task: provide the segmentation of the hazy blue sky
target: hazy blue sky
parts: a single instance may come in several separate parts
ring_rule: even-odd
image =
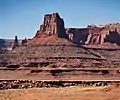
[[[44,14],[48,13],[59,12],[62,18],[64,18],[65,23],[65,27],[85,27],[89,24],[101,24],[113,22],[120,22],[120,0],[0,0],[0,38],[14,38],[15,34],[16,36],[17,34],[18,38],[23,38],[25,37],[30,38],[34,36],[39,27],[43,20]]]

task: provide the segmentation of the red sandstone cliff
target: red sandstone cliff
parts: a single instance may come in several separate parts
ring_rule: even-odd
[[[39,30],[37,32],[35,36],[35,38],[39,38],[43,36],[44,35],[45,36],[49,36],[53,35],[57,36],[61,38],[67,38],[67,35],[65,31],[64,22],[62,18],[61,19],[58,13],[54,13],[52,14],[46,14],[44,17],[44,21],[42,25],[41,25]]]
[[[103,44],[109,42],[110,43],[114,43],[119,45],[120,43],[120,24],[118,23],[112,23],[114,24],[110,24],[102,26],[90,27],[89,30],[89,34],[87,39],[86,44]]]
[[[67,37],[68,39],[64,25],[64,21],[63,20],[59,15],[58,13],[54,13],[52,14],[47,14],[44,16],[44,20],[42,25],[41,25],[39,30],[37,32],[33,39],[32,39],[29,41],[28,42],[29,44],[36,45],[62,45],[67,44],[65,45],[70,45],[73,43],[69,41],[68,42]]]
[[[103,45],[107,43],[110,44],[108,43],[113,43],[119,45],[120,45],[120,24],[118,23],[114,23],[112,24],[97,26],[93,25],[95,26],[90,26],[86,28],[67,28],[66,31],[68,35],[69,39],[70,40],[74,42],[75,43],[80,44],[95,45]]]

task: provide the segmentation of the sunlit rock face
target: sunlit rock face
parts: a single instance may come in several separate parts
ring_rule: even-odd
[[[84,43],[89,44],[101,44],[101,45],[107,42],[112,43],[118,44],[119,46],[120,42],[120,24],[118,23],[115,23],[111,24],[105,25],[101,27],[102,26],[90,27],[89,28],[89,34],[87,38],[87,41]]]
[[[55,13],[51,14],[47,14],[44,16],[44,20],[42,25],[41,25],[39,30],[37,32],[35,36],[35,38],[39,38],[43,36],[47,37],[48,36],[54,35],[59,37],[62,38],[67,38],[67,35],[65,30],[64,23],[63,19],[60,17],[58,13]]]
[[[120,45],[120,24],[118,23],[112,23],[114,24],[101,25],[97,26],[93,25],[95,26],[89,26],[86,28],[68,28],[67,27],[66,32],[68,35],[69,40],[70,40],[75,43],[77,44],[96,45],[100,45],[98,44],[102,45],[106,43],[113,43],[119,45]]]

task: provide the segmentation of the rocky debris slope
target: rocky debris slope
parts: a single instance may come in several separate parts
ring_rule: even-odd
[[[44,37],[36,38],[31,39],[33,40],[28,41],[28,44],[32,46],[38,45],[36,46],[43,45],[74,45],[74,44],[66,39],[57,37],[53,35],[53,36]]]
[[[93,55],[86,50],[82,48],[70,45],[40,45],[38,46],[23,46],[16,48],[12,51],[8,51],[10,52],[8,53],[10,58],[11,63],[20,63],[18,64],[27,63],[36,63],[36,64],[33,65],[37,67],[41,62],[42,63],[43,62],[47,64],[48,65],[50,65],[46,63],[49,62],[47,63],[53,62],[51,63],[57,66],[69,65],[76,66],[74,65],[78,66],[77,65],[81,66],[82,65],[80,64],[85,65],[83,64],[89,62],[93,60],[95,61],[91,62],[92,63],[88,65],[88,64],[84,66],[94,66],[96,66],[92,64],[95,63],[97,64],[98,62],[102,62],[101,64],[102,67],[104,63],[103,62],[107,62],[103,60],[105,59],[101,59],[101,58],[94,55]],[[37,66],[35,65],[37,64]]]

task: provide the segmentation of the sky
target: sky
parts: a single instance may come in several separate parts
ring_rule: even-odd
[[[16,36],[21,39],[28,38],[32,38],[35,34],[36,32],[39,28],[43,21],[44,15],[48,13],[51,13],[58,12],[63,19],[64,19],[65,27],[68,28],[80,28],[87,27],[87,25],[94,24],[98,25],[101,24],[111,23],[116,22],[120,22],[120,0],[0,0],[0,38],[4,38],[8,39],[13,38]]]

